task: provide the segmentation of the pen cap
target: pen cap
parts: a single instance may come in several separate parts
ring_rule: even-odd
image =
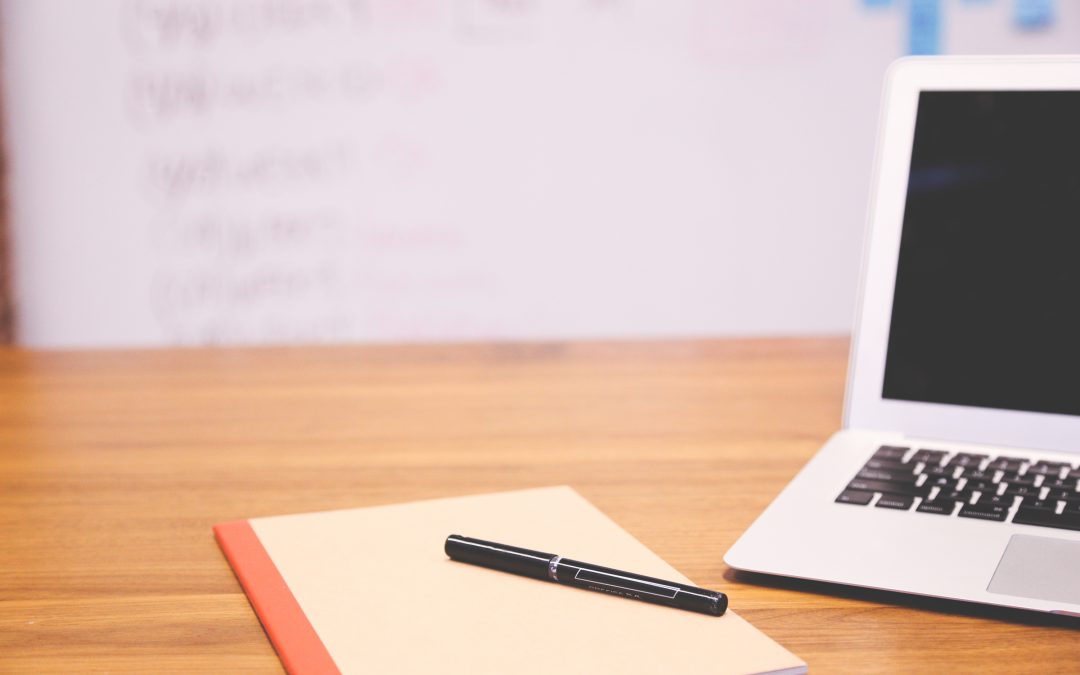
[[[445,553],[452,559],[499,570],[550,581],[549,564],[557,555],[451,534],[446,540],[444,547]]]

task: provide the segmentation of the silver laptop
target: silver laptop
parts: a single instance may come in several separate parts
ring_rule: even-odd
[[[727,553],[724,560],[736,569],[981,603],[1080,616],[1080,130],[1080,57],[904,59],[888,72],[881,116],[858,312],[850,360],[843,425]]]

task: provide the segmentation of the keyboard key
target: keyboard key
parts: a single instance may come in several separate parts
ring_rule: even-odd
[[[902,471],[913,472],[915,465],[892,460],[884,459],[876,459],[872,458],[865,464],[864,468],[869,469],[891,471]]]
[[[907,495],[897,495],[883,494],[876,503],[876,507],[905,510],[909,509],[913,503],[914,497]]]
[[[929,492],[929,488],[924,486],[918,487],[909,482],[892,482],[867,480],[856,478],[849,483],[846,489],[862,491],[877,492],[888,494],[920,496],[926,496]]]
[[[976,469],[969,468],[963,470],[959,477],[967,478],[970,480],[980,480],[990,482],[992,483],[997,471],[989,470],[984,471]]]
[[[956,507],[956,502],[948,499],[936,499],[928,501],[926,500],[922,501],[916,511],[924,513],[929,513],[943,515],[950,515]]]
[[[923,462],[929,464],[937,464],[949,453],[946,451],[922,449],[916,451],[910,460],[912,462]]]
[[[939,477],[937,478],[929,479],[922,485],[932,487],[938,487],[940,491],[948,492],[955,491],[959,481],[955,479],[943,477]]]
[[[1041,492],[1041,488],[1037,488],[1027,485],[1008,485],[1003,494],[1006,496],[1018,496],[1025,497],[1032,496],[1037,497]]]
[[[873,456],[876,459],[891,459],[897,461],[901,460],[903,456],[911,449],[906,447],[883,445],[877,450]]]
[[[985,493],[996,493],[998,489],[998,484],[991,483],[988,481],[968,480],[964,488],[967,491],[977,491]]]
[[[1030,497],[1025,496],[1022,501],[1020,508],[1032,510],[1045,510],[1054,511],[1057,506],[1057,501],[1041,500],[1036,496]]]
[[[987,469],[998,470],[1009,472],[1016,472],[1025,463],[1024,459],[1012,457],[998,457],[993,460],[987,465]]]
[[[1071,500],[1076,498],[1080,495],[1074,490],[1050,489],[1045,498],[1048,500]]]
[[[1073,468],[1070,463],[1062,461],[1055,461],[1039,460],[1034,463],[1032,468],[1046,468],[1055,470],[1059,470],[1062,468]]]
[[[1064,479],[1052,478],[1044,481],[1041,487],[1047,487],[1056,490],[1063,490],[1075,492],[1077,487],[1077,481]]]
[[[1027,474],[1021,475],[1014,473],[1007,473],[999,480],[1010,485],[1024,485],[1033,486],[1035,483],[1035,475],[1031,475]]]
[[[916,483],[917,476],[910,471],[892,471],[868,469],[864,468],[857,475],[858,478],[869,480],[888,481],[908,483]]]
[[[939,477],[937,476],[946,477],[953,477],[956,472],[956,467],[949,467],[931,466],[924,469],[922,473],[930,476]]]
[[[949,460],[948,465],[951,466],[962,466],[966,467],[973,466],[977,466],[989,455],[969,453],[958,453]]]
[[[1049,509],[1042,509],[1026,508],[1022,505],[1017,511],[1013,519],[1013,523],[1074,530],[1080,530],[1080,513],[1058,514]]]
[[[937,495],[935,499],[956,502],[968,503],[974,495],[974,493],[965,490],[963,491],[958,491],[942,492]]]
[[[834,500],[838,503],[861,505],[866,505],[873,499],[873,492],[868,492],[853,490],[845,490]]]
[[[1004,521],[1008,514],[1008,507],[1002,504],[964,504],[958,514],[961,517],[982,519],[983,520]]]
[[[1009,496],[1009,497],[987,494],[983,494],[976,503],[976,505],[985,506],[994,506],[1001,505],[1007,508],[1011,507],[1014,501],[1014,497]]]
[[[1045,462],[1039,461],[1028,468],[1027,474],[1032,475],[1043,475],[1054,478],[1058,477],[1062,469],[1070,467],[1066,463],[1060,462]]]

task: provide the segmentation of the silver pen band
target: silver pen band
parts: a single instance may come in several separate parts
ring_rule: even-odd
[[[558,582],[557,571],[557,567],[560,561],[562,556],[556,555],[549,561],[548,566],[548,575],[552,581]]]

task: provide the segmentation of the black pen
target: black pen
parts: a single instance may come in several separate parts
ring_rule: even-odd
[[[548,581],[687,610],[718,616],[725,612],[728,602],[723,593],[563,558],[562,556],[455,535],[451,535],[445,540],[444,551],[451,559]]]

